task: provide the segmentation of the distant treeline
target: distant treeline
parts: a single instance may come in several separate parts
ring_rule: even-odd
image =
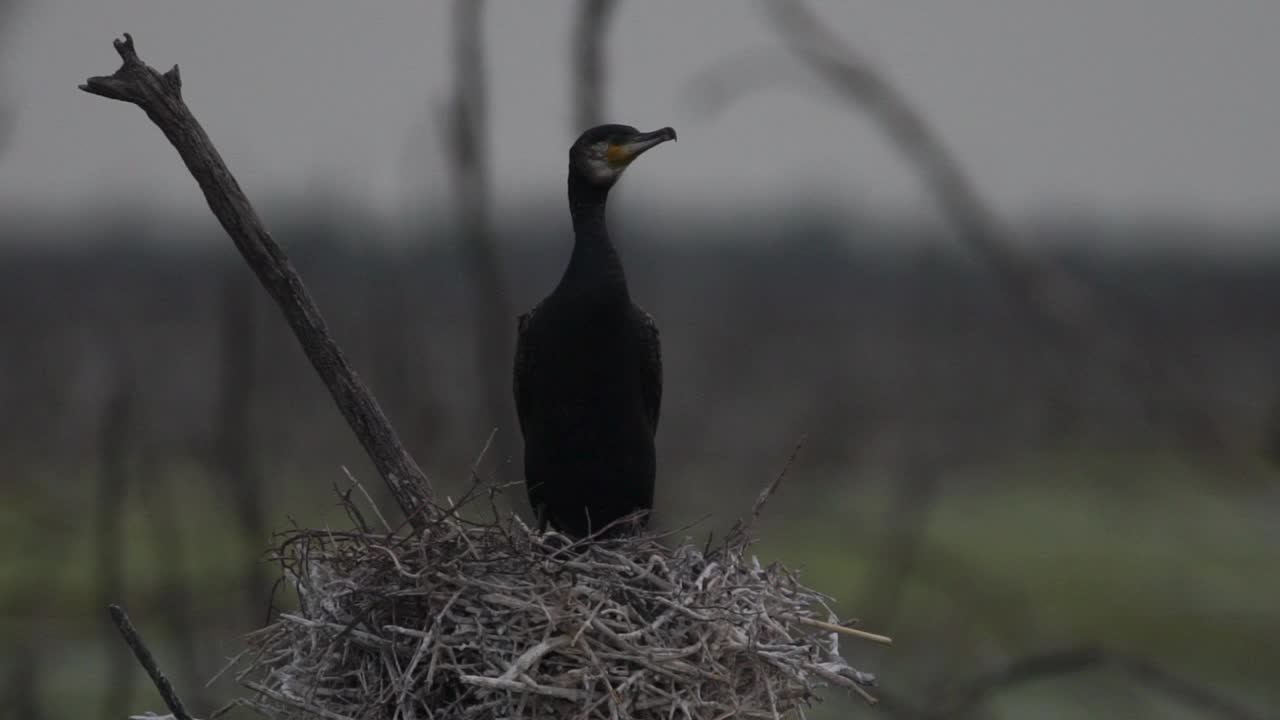
[[[793,438],[808,433],[810,463],[852,463],[924,433],[959,462],[1059,445],[1149,447],[1181,442],[1116,369],[1043,336],[978,264],[941,232],[883,222],[850,223],[820,212],[798,212],[780,218],[680,219],[623,214],[616,225],[635,297],[656,316],[662,329],[667,376],[661,441],[664,468],[676,473],[711,462],[728,472],[774,461]],[[173,455],[207,453],[219,387],[219,316],[228,281],[240,274],[256,301],[254,423],[269,463],[330,474],[340,462],[362,468],[359,453],[281,321],[218,229],[172,229],[120,221],[75,231],[0,223],[0,338],[0,394],[8,411],[0,416],[0,458],[22,466],[93,462],[97,417],[114,388],[124,381],[136,385],[142,438]],[[448,226],[394,231],[318,209],[270,218],[355,364],[432,472],[463,477],[489,426],[512,434],[514,418],[479,418],[470,296]],[[1280,251],[1265,252],[1266,232],[1158,234],[1156,226],[1125,232],[1082,222],[1039,228],[1038,244],[1095,286],[1124,323],[1155,332],[1185,353],[1197,397],[1246,444],[1258,442],[1277,390],[1274,373],[1280,366]],[[520,312],[554,285],[569,250],[568,227],[560,213],[545,212],[529,223],[499,222],[503,269]]]

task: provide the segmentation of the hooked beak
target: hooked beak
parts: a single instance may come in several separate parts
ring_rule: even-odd
[[[676,133],[672,127],[665,127],[655,131],[636,134],[625,141],[609,147],[607,153],[610,164],[617,166],[624,166],[649,149],[669,140],[673,141],[677,139]]]

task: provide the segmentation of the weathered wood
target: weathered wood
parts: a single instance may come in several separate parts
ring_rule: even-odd
[[[151,679],[175,720],[193,720],[168,679],[160,669],[150,650],[132,624],[126,612],[119,605],[111,604],[108,608],[115,626]]]
[[[270,236],[260,218],[210,140],[182,99],[180,74],[177,65],[163,74],[140,61],[129,33],[113,43],[124,64],[111,76],[90,77],[80,88],[92,94],[135,104],[164,132],[199,185],[211,209],[244,258],[286,317],[305,353],[413,527],[425,526],[424,510],[431,495],[429,481],[404,446],[369,390],[358,377],[329,331],[319,309],[282,248]]]

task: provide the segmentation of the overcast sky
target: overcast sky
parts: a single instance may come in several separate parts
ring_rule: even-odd
[[[75,88],[90,74],[107,74],[119,65],[110,41],[124,30],[134,34],[142,59],[157,67],[182,66],[185,98],[253,198],[295,195],[314,189],[346,193],[389,217],[449,191],[432,111],[449,89],[448,3],[422,0],[28,0],[4,38],[0,84],[18,108],[17,127],[0,162],[0,207],[43,206],[88,213],[107,197],[137,197],[158,208],[205,213],[198,191],[163,136],[137,109],[82,93]],[[835,30],[879,64],[930,117],[999,209],[1018,219],[1053,210],[1095,211],[1129,218],[1167,209],[1231,223],[1271,216],[1280,186],[1280,0],[825,0],[813,4]],[[914,179],[866,120],[799,84],[750,96],[714,117],[702,117],[681,100],[691,75],[720,58],[779,46],[753,4],[734,0],[624,0],[610,34],[609,117],[645,129],[674,125],[681,141],[653,152],[627,178],[628,192],[658,207],[724,207],[811,192],[833,201],[933,212]],[[494,0],[485,15],[494,111],[492,149],[499,206],[562,201],[570,118],[567,41],[576,3],[568,0]]]

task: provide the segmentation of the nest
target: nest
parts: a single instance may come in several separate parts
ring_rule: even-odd
[[[374,530],[365,525],[347,493],[346,503],[358,529],[350,531],[296,529],[280,534],[275,556],[297,596],[297,610],[278,613],[268,626],[252,634],[236,675],[253,695],[239,701],[271,717],[367,720],[429,718],[761,718],[802,717],[824,686],[841,686],[875,703],[863,688],[874,685],[874,677],[850,667],[838,652],[840,635],[889,640],[840,625],[824,596],[800,583],[795,572],[777,564],[764,566],[749,551],[748,533],[740,526],[717,546],[700,547],[654,535],[573,542],[558,534],[534,532],[513,515],[491,511],[489,521],[466,520],[457,508],[441,509],[422,532]]]

